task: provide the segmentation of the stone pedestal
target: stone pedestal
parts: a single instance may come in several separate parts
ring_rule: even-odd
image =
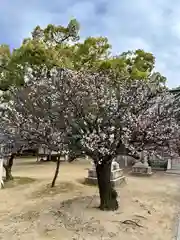
[[[152,170],[150,166],[145,162],[144,163],[140,162],[138,162],[134,164],[132,168],[132,174],[141,175],[148,175],[148,176],[152,174]]]
[[[121,183],[125,181],[125,176],[123,176],[123,170],[119,168],[119,164],[117,162],[113,161],[111,167],[111,180],[112,186],[117,186],[121,184]],[[88,170],[88,176],[85,180],[86,183],[89,184],[93,185],[97,185],[98,183],[96,172],[96,169],[94,163],[92,163],[92,168]]]
[[[171,174],[173,174],[180,175],[180,157],[176,157],[176,158],[169,159],[168,161],[168,165],[166,173]]]

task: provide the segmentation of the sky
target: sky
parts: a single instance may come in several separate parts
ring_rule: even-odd
[[[107,36],[112,46],[112,52],[116,54],[129,50],[142,49],[153,53],[156,58],[156,70],[158,71],[168,79],[168,87],[173,88],[180,85],[180,1],[178,0],[109,0],[50,0],[32,0],[28,1],[22,0],[0,0],[0,27],[1,31],[0,38],[0,44],[9,44],[11,48],[15,48],[19,47],[23,39],[29,36],[34,27],[37,25],[44,27],[50,23],[60,25],[67,25],[70,19],[75,18],[80,22],[81,30],[80,34],[82,38],[90,36]]]

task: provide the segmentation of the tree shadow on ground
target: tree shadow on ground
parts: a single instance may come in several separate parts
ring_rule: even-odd
[[[68,193],[73,191],[77,191],[81,189],[82,189],[82,187],[70,182],[61,182],[56,184],[55,187],[51,188],[51,184],[48,184],[44,186],[42,186],[37,190],[33,192],[31,196],[32,198],[49,197],[59,194],[64,193]]]
[[[24,160],[20,159],[21,160],[17,159],[19,160],[15,162],[16,167],[17,166],[21,166],[36,165],[46,165],[51,163],[52,165],[52,162],[50,161],[44,161],[40,162],[39,160],[37,163],[36,159],[22,159]]]
[[[32,183],[36,181],[37,180],[33,178],[23,177],[14,177],[13,180],[9,181],[5,182],[7,181],[4,181],[4,187],[5,189],[10,188],[16,187],[16,186],[28,184]]]

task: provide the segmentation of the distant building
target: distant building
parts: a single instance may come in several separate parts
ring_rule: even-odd
[[[180,87],[179,87],[175,89],[170,89],[169,92],[173,94],[176,94],[179,98],[180,96]]]

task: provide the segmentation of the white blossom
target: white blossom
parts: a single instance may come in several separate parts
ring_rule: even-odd
[[[14,91],[12,100],[6,107],[6,115],[3,119],[7,126],[11,126],[18,131],[22,139],[37,144],[42,144],[49,149],[56,151],[70,151],[71,141],[81,151],[92,157],[97,162],[108,157],[113,159],[120,151],[121,147],[126,148],[126,154],[134,154],[145,149],[151,153],[164,149],[171,151],[178,152],[175,148],[175,139],[179,139],[179,125],[176,118],[178,105],[174,97],[164,88],[155,81],[155,76],[147,81],[141,80],[136,80],[130,81],[122,76],[115,77],[102,73],[74,72],[70,70],[60,69],[53,68],[49,73],[43,70],[41,78],[35,80],[30,74],[24,88]]]

